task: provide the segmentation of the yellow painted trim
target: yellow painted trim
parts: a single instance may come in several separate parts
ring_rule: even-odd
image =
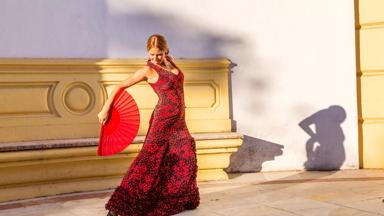
[[[379,96],[383,84],[384,71],[384,67],[380,60],[383,46],[383,42],[380,35],[383,35],[384,23],[384,17],[380,11],[384,6],[383,1],[370,1],[354,0],[355,8],[356,62],[356,67],[358,110],[359,155],[360,168],[384,168],[384,159],[378,153],[384,150],[382,143],[384,139],[383,135],[384,119],[383,112],[380,111],[383,106],[383,102]]]
[[[382,22],[377,22],[365,23],[356,25],[356,30],[366,30],[378,28],[384,28],[384,21]]]
[[[359,26],[355,30],[355,42],[356,64],[356,72],[357,76],[356,83],[357,89],[356,87],[357,100],[358,128],[358,140],[359,162],[359,168],[363,167],[363,136],[363,132],[362,123],[358,120],[362,118],[362,114],[361,87],[361,77],[363,74],[360,70],[360,30],[361,28],[359,20],[360,20],[359,15],[359,4],[358,0],[354,0],[355,18],[355,26]]]

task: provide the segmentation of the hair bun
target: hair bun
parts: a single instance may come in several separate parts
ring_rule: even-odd
[[[147,51],[148,51],[153,48],[157,48],[162,51],[166,51],[165,52],[167,55],[169,52],[169,50],[167,42],[164,36],[159,34],[154,34],[150,36],[147,41]]]

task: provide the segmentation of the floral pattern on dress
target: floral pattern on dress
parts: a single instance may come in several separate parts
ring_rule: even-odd
[[[149,123],[149,127],[142,148],[132,163],[120,184],[115,190],[104,207],[122,216],[163,216],[176,214],[187,209],[194,209],[198,207],[200,203],[200,197],[196,179],[198,167],[197,165],[196,148],[195,140],[191,135],[186,125],[185,116],[184,89],[183,91],[184,76],[183,72],[178,68],[171,58],[168,58],[171,64],[180,71],[177,75],[166,69],[158,65],[154,64],[148,60],[146,64],[158,73],[159,77],[157,83],[149,83],[159,98],[158,102],[153,111]]]

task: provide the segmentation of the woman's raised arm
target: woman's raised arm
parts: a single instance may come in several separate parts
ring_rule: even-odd
[[[137,83],[146,79],[148,71],[150,70],[148,66],[144,66],[146,67],[141,68],[134,73],[133,75],[128,78],[124,80],[119,84],[115,86],[104,105],[102,109],[98,115],[100,124],[104,124],[107,120],[108,116],[108,112],[110,108],[114,98],[118,91],[122,88],[127,88]]]

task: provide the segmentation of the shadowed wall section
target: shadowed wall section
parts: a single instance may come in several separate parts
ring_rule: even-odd
[[[237,152],[232,154],[230,158],[230,164],[226,171],[235,173],[242,172],[258,172],[262,170],[262,166],[264,162],[274,160],[276,156],[281,156],[283,153],[284,146],[279,144],[274,143],[264,140],[244,135],[243,143],[240,147]]]

